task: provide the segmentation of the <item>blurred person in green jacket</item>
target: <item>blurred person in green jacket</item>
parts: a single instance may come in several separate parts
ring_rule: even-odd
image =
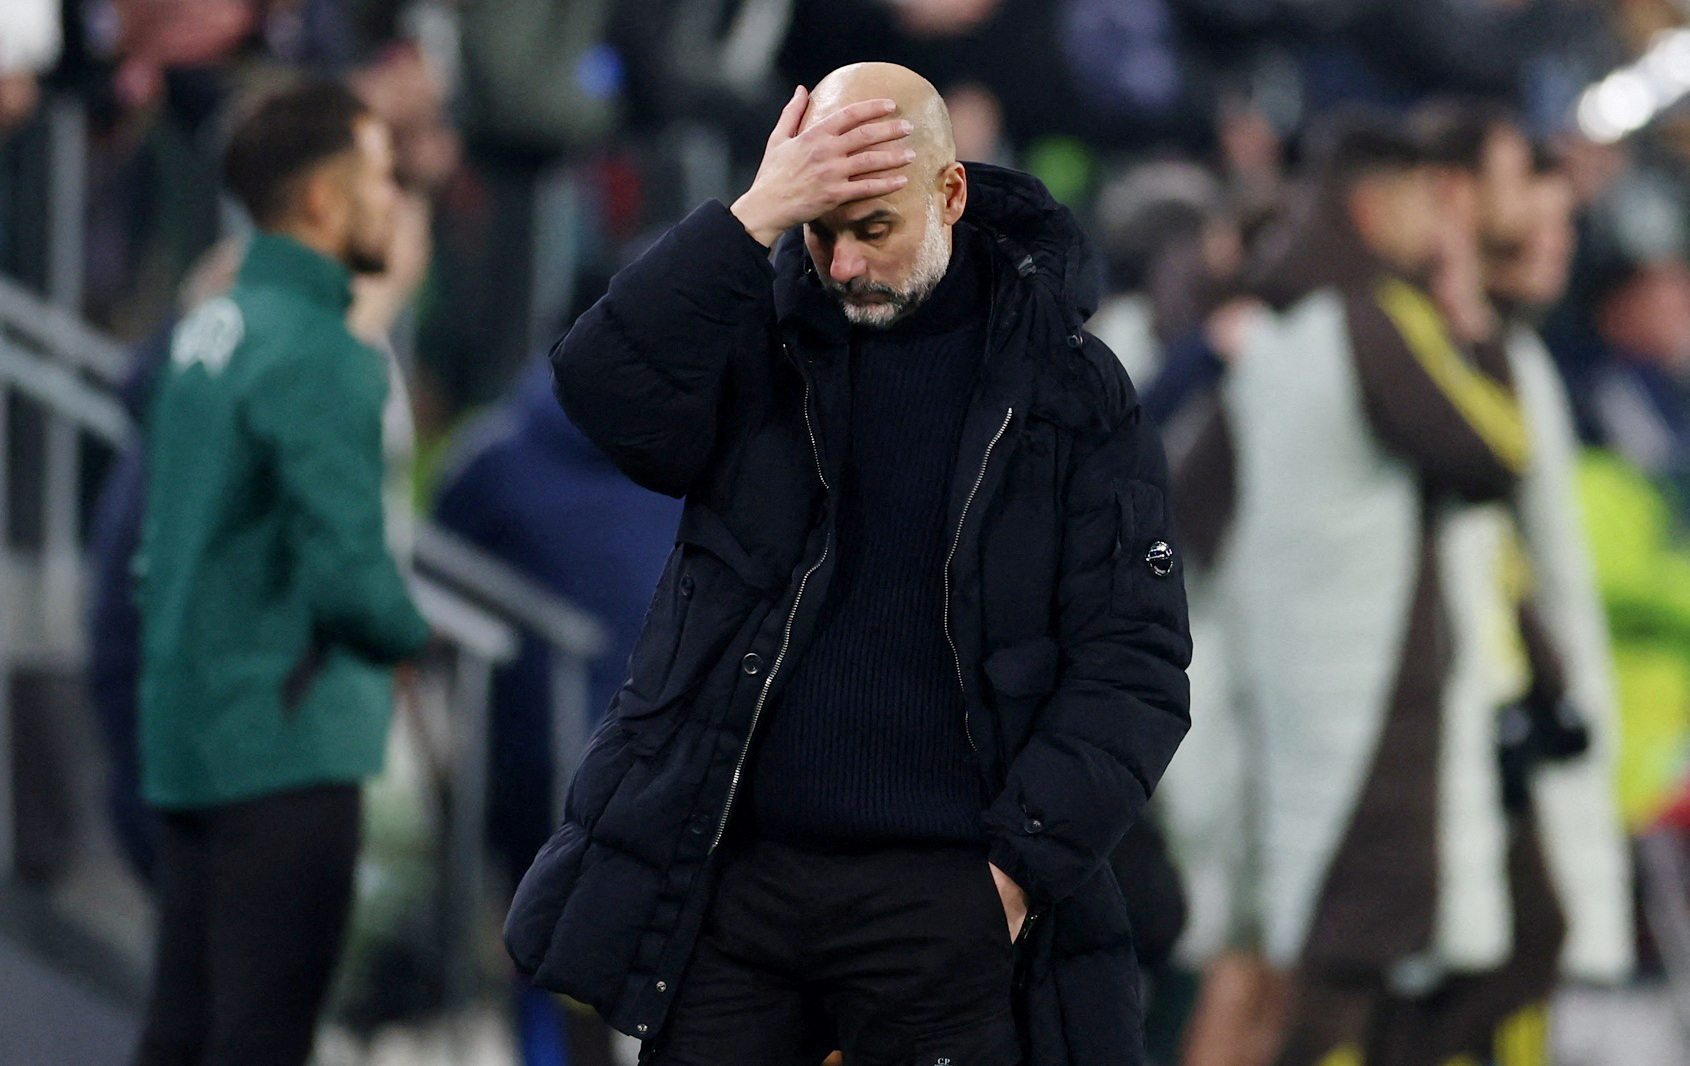
[[[140,745],[143,794],[160,813],[160,931],[153,992],[137,1062],[144,1066],[300,1065],[309,1058],[317,1016],[343,937],[358,845],[362,781],[380,771],[392,707],[392,666],[420,652],[429,636],[387,547],[382,506],[382,410],[390,386],[385,358],[347,330],[353,275],[382,272],[392,243],[398,199],[390,132],[349,90],[337,84],[307,83],[260,102],[234,130],[224,176],[259,228],[230,293],[201,304],[176,330],[147,431],[149,497],[138,566],[143,648]]]
[[[1612,639],[1617,704],[1622,720],[1617,781],[1621,811],[1631,832],[1640,834],[1654,824],[1685,787],[1690,757],[1690,549],[1666,494],[1639,469],[1611,450],[1591,449],[1580,462],[1579,483],[1583,509]]]

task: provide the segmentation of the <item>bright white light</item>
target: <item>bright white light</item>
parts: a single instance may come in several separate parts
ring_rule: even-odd
[[[1663,102],[1668,102],[1690,89],[1690,30],[1677,29],[1661,32],[1636,66],[1656,89]]]
[[[1679,28],[1658,33],[1645,54],[1632,65],[1614,72],[1585,90],[1577,103],[1576,120],[1584,135],[1597,143],[1613,143],[1644,127],[1662,112],[1690,93],[1690,29]]]
[[[1624,134],[1606,122],[1596,106],[1595,89],[1591,87],[1581,94],[1576,110],[1576,122],[1581,133],[1592,142],[1600,144],[1611,144],[1617,142]]]
[[[1641,128],[1651,120],[1665,101],[1659,99],[1649,83],[1638,73],[1628,69],[1613,73],[1584,93],[1578,106],[1578,122],[1586,136],[1599,143],[1612,143]]]
[[[1631,71],[1622,71],[1606,79],[1597,91],[1599,104],[1615,123],[1629,132],[1642,127],[1653,115],[1659,103],[1652,88],[1644,78]]]

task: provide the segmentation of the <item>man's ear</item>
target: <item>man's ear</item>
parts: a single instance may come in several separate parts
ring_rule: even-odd
[[[331,162],[313,167],[299,178],[300,184],[296,201],[301,218],[313,229],[322,232],[337,233],[344,228],[349,207],[345,186],[346,176],[340,167]]]
[[[962,216],[967,204],[967,181],[965,169],[959,161],[947,164],[941,175],[940,180],[944,201],[942,216],[945,225],[954,225]]]

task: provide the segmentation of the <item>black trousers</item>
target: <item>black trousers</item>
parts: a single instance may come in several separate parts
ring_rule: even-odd
[[[655,1066],[815,1066],[829,1050],[843,1049],[847,1066],[1014,1066],[1021,1058],[1010,998],[1016,953],[982,847],[906,847],[859,854],[817,854],[757,841],[726,857],[705,928],[663,1034],[646,1048],[642,1060]]]
[[[361,792],[357,785],[324,785],[215,808],[162,814],[159,844],[160,927],[153,989],[136,1066],[302,1066],[310,1056],[317,1019],[340,950],[348,914],[359,835]]]

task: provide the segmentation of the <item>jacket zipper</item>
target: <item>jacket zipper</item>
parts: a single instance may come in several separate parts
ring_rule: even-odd
[[[809,580],[828,558],[831,547],[831,531],[824,540],[823,550],[818,558],[802,577],[784,628],[780,647],[764,681],[755,705],[745,741],[737,761],[715,835],[708,850],[714,852],[723,838],[734,801],[741,783],[744,768],[755,731],[772,686],[789,648],[796,617]],[[805,379],[804,418],[818,477],[826,491],[831,491],[820,460],[819,448],[810,414],[810,384]]]
[[[1040,917],[1040,912],[1029,909],[1024,918],[1022,926],[1013,942],[1014,947],[1021,947],[1028,939],[1034,924]]]
[[[950,601],[951,589],[950,568],[960,544],[960,540],[970,508],[983,482],[993,450],[1008,428],[1013,416],[1013,407],[1009,407],[1006,411],[1003,421],[985,451],[979,470],[963,507],[944,566],[943,580],[944,584],[943,621],[946,639],[952,653],[959,688],[966,700],[966,689],[960,656],[951,628],[950,619]],[[964,721],[965,734],[972,751],[979,752],[968,721],[965,702]]]

